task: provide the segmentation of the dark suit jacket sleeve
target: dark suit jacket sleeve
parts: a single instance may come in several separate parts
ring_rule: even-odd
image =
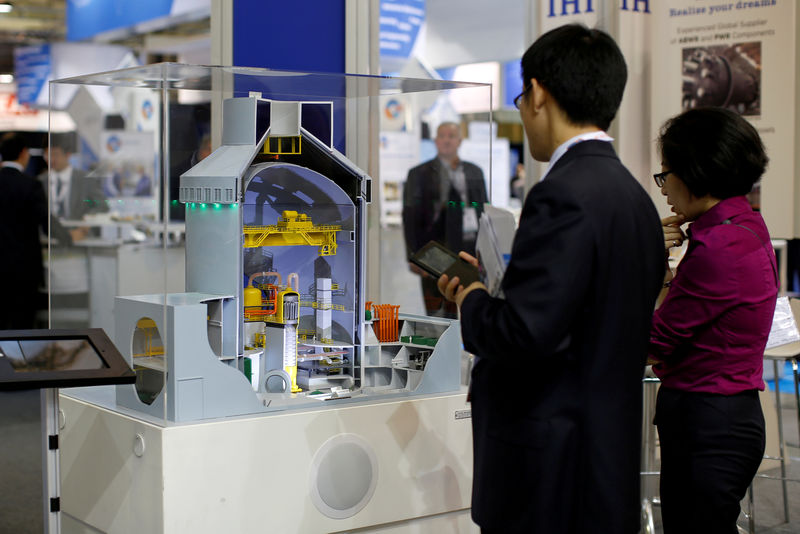
[[[84,176],[82,180],[86,180],[87,188],[86,198],[91,200],[88,213],[102,213],[107,212],[109,208],[104,195],[100,179],[98,177],[90,176]]]
[[[528,196],[514,241],[511,258],[502,285],[506,299],[492,298],[483,290],[473,291],[462,303],[461,323],[465,348],[483,358],[495,360],[529,358],[545,358],[553,354],[562,342],[582,310],[576,309],[585,299],[594,263],[593,230],[581,208],[566,189],[555,181],[540,183]]]
[[[471,202],[477,202],[481,204],[488,202],[488,198],[485,179],[481,168],[469,162],[464,162],[465,176],[467,184],[469,200]]]
[[[44,235],[48,235],[49,214],[47,198],[43,185],[40,180],[32,179],[30,205],[35,216],[40,229]]]
[[[71,209],[71,219],[82,219],[84,215],[95,213],[107,212],[108,208],[99,178],[88,175],[84,172],[73,168],[72,176]]]
[[[72,240],[70,233],[60,222],[57,217],[51,214],[49,210],[47,194],[45,192],[47,181],[46,173],[45,175],[33,180],[34,183],[32,193],[31,205],[35,214],[38,224],[43,234],[51,238],[61,245],[72,245]]]
[[[403,190],[403,206],[402,215],[407,257],[410,258],[416,251],[433,238],[434,232],[433,226],[435,217],[433,202],[430,192],[432,184],[428,183],[432,176],[429,162],[413,168],[409,171]]]

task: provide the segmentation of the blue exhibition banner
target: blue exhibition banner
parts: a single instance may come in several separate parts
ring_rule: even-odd
[[[49,44],[41,44],[43,45],[19,47],[15,48],[14,52],[15,80],[17,84],[17,97],[19,104],[34,105],[51,73],[51,57]]]
[[[67,40],[74,41],[86,39],[103,32],[115,29],[129,27],[148,20],[169,15],[171,10],[172,0],[139,0],[133,3],[126,0],[68,0],[66,8]]]
[[[425,19],[425,0],[380,0],[380,28],[379,39],[381,56],[387,56],[407,59],[410,55],[420,30],[421,26]]]
[[[503,106],[513,108],[514,104],[513,99],[523,91],[523,86],[521,74],[521,65],[520,60],[514,60],[503,63],[503,74],[504,85]]]
[[[122,28],[128,28],[144,22],[163,17],[174,16],[202,9],[209,10],[210,0],[138,0],[134,2],[127,0],[67,0],[66,12],[67,40],[72,41],[87,39],[104,32]]]

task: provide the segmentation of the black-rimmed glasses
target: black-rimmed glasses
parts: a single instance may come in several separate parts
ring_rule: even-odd
[[[521,100],[530,89],[530,87],[524,89],[521,93],[514,98],[513,103],[516,108],[519,109]]]
[[[653,177],[657,186],[661,189],[664,185],[666,180],[666,176],[672,172],[672,171],[669,170],[658,173],[654,174],[653,173]]]

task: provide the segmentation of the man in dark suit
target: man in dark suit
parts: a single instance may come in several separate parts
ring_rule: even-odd
[[[587,533],[632,534],[640,531],[639,480],[642,413],[642,382],[652,311],[664,278],[665,262],[659,217],[647,193],[618,159],[605,131],[617,112],[628,73],[620,50],[607,34],[575,24],[557,28],[541,36],[522,57],[523,92],[516,100],[534,159],[551,162],[544,177],[527,195],[503,283],[504,299],[492,298],[478,281],[465,288],[443,275],[438,287],[461,307],[462,335],[466,349],[476,355],[471,387],[474,457],[472,517],[485,533]]]
[[[438,126],[435,142],[437,149],[437,157],[413,168],[409,171],[403,192],[403,222],[407,256],[410,257],[430,240],[438,241],[454,251],[464,250],[474,255],[479,216],[484,203],[488,201],[484,176],[480,168],[472,163],[460,160],[458,150],[462,139],[459,125],[452,122],[445,122]],[[436,280],[410,262],[410,269],[422,277],[423,294],[427,314],[456,318],[456,310],[454,304],[445,302],[436,285]]]
[[[45,152],[45,158],[49,164],[49,171],[41,177],[49,191],[51,211],[56,216],[62,219],[75,220],[82,220],[86,214],[104,212],[109,211],[99,178],[88,176],[85,172],[73,167],[70,159],[72,154],[73,134],[51,134],[50,145]]]
[[[23,173],[30,157],[26,141],[19,135],[11,135],[0,141],[0,156],[2,160],[0,171],[0,249],[4,258],[0,263],[0,278],[4,284],[4,305],[0,306],[0,329],[28,329],[34,327],[38,300],[39,288],[43,286],[43,276],[42,245],[40,239],[40,229],[46,234],[48,227],[48,215],[46,198],[41,183],[34,178]]]

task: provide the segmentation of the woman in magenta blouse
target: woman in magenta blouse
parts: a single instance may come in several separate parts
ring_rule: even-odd
[[[692,109],[666,122],[658,139],[663,171],[653,176],[675,215],[663,219],[666,251],[688,239],[688,249],[674,276],[667,271],[667,295],[654,314],[649,349],[654,371],[661,380],[655,419],[659,434],[662,460],[660,489],[665,533],[736,533],[741,501],[761,462],[765,445],[765,427],[757,390],[764,390],[762,375],[763,353],[771,325],[778,289],[776,262],[768,231],[760,213],[754,212],[745,196],[762,175],[769,160],[757,131],[736,113],[720,108]],[[681,225],[691,223],[684,234]]]

